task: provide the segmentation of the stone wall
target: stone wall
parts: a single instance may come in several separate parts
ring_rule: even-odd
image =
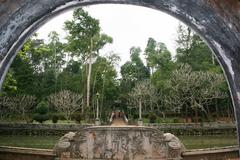
[[[239,154],[238,149],[238,147],[234,146],[230,147],[218,148],[200,149],[196,150],[191,150],[183,152],[182,157],[183,155],[183,160],[228,160],[232,159],[232,160],[237,158]]]
[[[112,127],[102,126],[95,127],[86,128],[78,132],[71,132],[62,137],[57,143],[54,149],[54,151],[59,159],[60,160],[103,160],[107,159],[116,160],[151,160],[155,159],[160,160],[178,160],[182,159],[180,154],[183,152],[184,148],[183,144],[179,140],[179,139],[170,133],[166,134],[154,128],[147,127],[131,126]]]
[[[53,160],[55,159],[55,155],[54,155],[52,150],[42,149],[23,148],[17,147],[2,147],[4,146],[0,147],[0,160]]]

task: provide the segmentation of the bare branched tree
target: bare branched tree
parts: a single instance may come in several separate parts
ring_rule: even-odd
[[[159,94],[156,89],[151,83],[149,80],[145,80],[138,83],[136,85],[128,95],[129,95],[128,99],[129,99],[130,106],[133,106],[138,107],[138,103],[141,98],[141,100],[144,107],[145,107],[145,111],[149,111],[150,110],[152,112],[157,108],[158,104]]]
[[[48,102],[59,112],[63,113],[66,120],[71,120],[71,115],[82,107],[82,96],[76,93],[72,92],[68,90],[64,90],[57,93],[53,94],[51,94],[48,98]]]
[[[10,109],[10,98],[6,96],[1,96],[0,99],[0,118],[2,119],[9,116],[11,112]]]
[[[26,120],[27,117],[26,117],[29,112],[32,111],[34,106],[36,102],[36,98],[35,96],[27,95],[16,95],[18,96],[11,97],[11,105],[10,103],[11,108],[15,113],[20,114],[23,120]]]
[[[15,95],[17,96],[9,97],[5,96],[0,98],[1,108],[4,108],[5,112],[5,114],[13,114],[20,115],[21,119],[26,120],[27,116],[28,113],[32,111],[34,106],[36,102],[36,98],[35,96],[27,95]],[[7,112],[9,113],[6,113]]]
[[[184,64],[177,70],[173,72],[173,75],[170,81],[171,81],[171,88],[170,93],[165,99],[166,103],[174,109],[172,110],[179,110],[184,108],[182,107],[185,107],[187,113],[187,109],[191,109],[195,111],[195,115],[196,121],[198,118],[198,110],[202,111],[209,117],[210,112],[208,111],[208,107],[210,103],[212,103],[213,98],[214,99],[222,99],[227,97],[227,93],[226,92],[222,92],[219,88],[224,82],[224,78],[222,75],[214,73],[208,72],[196,71],[192,71],[191,67],[188,65]],[[186,112],[185,115],[187,114]]]

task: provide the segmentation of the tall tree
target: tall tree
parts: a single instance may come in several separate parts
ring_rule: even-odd
[[[92,66],[93,60],[99,52],[99,50],[105,46],[105,44],[110,43],[112,42],[112,38],[108,36],[105,34],[101,34],[100,31],[99,21],[96,19],[90,16],[87,12],[80,8],[74,11],[73,16],[73,20],[71,21],[66,21],[65,24],[65,29],[68,33],[67,38],[68,42],[68,46],[67,48],[73,55],[71,56],[75,56],[79,57],[83,64],[84,63],[88,63],[86,71],[87,75],[87,84],[86,101],[86,105],[89,109],[90,103],[90,88],[91,78]]]
[[[130,61],[128,61],[124,64],[121,67],[120,74],[121,72],[120,89],[120,95],[119,99],[122,103],[120,104],[124,107],[128,106],[128,93],[131,92],[132,88],[134,88],[137,82],[149,79],[150,75],[149,70],[144,64],[141,58],[140,57],[141,49],[138,47],[132,47],[130,50]]]
[[[211,71],[219,73],[221,72],[221,69],[211,51],[204,41],[195,33],[188,27],[181,25],[179,25],[178,30],[178,36],[176,41],[177,43],[177,48],[176,53],[177,51],[176,57],[176,61],[179,63],[185,63],[189,64],[192,68],[192,69],[197,71],[201,70],[208,71],[206,70]]]
[[[121,69],[122,83],[126,83],[126,85],[132,85],[128,87],[129,91],[130,91],[133,86],[134,88],[134,86],[137,81],[141,81],[145,79],[148,79],[150,75],[149,76],[149,71],[147,67],[144,64],[140,57],[141,49],[138,47],[132,47],[130,50],[130,60],[132,61],[127,61],[123,66],[122,64]]]
[[[148,67],[151,68],[151,74],[152,74],[158,69],[164,70],[168,66],[172,59],[170,51],[169,51],[164,43],[160,42],[158,42],[152,38],[149,38],[148,41],[147,45],[145,49],[145,53],[144,53],[146,57]]]
[[[118,99],[118,93],[119,95],[118,87],[119,85],[117,79],[117,72],[115,66],[115,64],[119,62],[120,58],[120,57],[115,54],[111,54],[108,56],[104,56],[106,57],[99,56],[96,60],[96,61],[93,65],[93,73],[94,77],[92,93],[95,96],[97,92],[98,93],[100,94],[99,98],[100,110],[101,116],[103,112],[103,114],[114,106],[114,102]],[[96,97],[92,100],[96,102]]]

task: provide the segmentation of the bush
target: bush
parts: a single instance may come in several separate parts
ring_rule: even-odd
[[[48,112],[48,104],[47,106],[46,102],[43,101],[38,104],[36,109],[35,112],[41,114],[47,114]]]
[[[48,112],[48,107],[46,103],[42,101],[43,102],[41,102],[38,104],[36,109],[35,112],[33,119],[37,121],[38,122],[42,123],[47,120],[49,119]]]
[[[81,123],[82,119],[83,121],[83,116],[80,114],[76,114],[75,119],[77,123]]]
[[[138,113],[134,113],[133,115],[133,119],[139,119],[139,114]]]
[[[173,121],[173,123],[179,123],[179,122],[178,118],[174,118]]]
[[[35,114],[34,116],[34,120],[35,120],[40,123],[42,123],[50,118],[49,117],[47,114]]]
[[[64,118],[64,113],[56,113],[58,114],[54,114],[58,116],[59,120],[66,120],[65,116]]]
[[[80,112],[75,112],[75,113],[71,115],[71,119],[77,121],[75,122],[80,123],[83,119],[84,121],[84,117],[85,115]]]
[[[33,123],[33,117],[29,115],[27,115],[25,121],[26,119],[27,124]]]
[[[149,116],[149,122],[152,123],[156,123],[157,118],[156,114],[152,113],[150,113]]]
[[[56,115],[53,115],[52,117],[52,121],[53,123],[57,123],[59,119],[60,118]]]

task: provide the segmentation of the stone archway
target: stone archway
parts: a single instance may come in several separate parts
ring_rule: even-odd
[[[179,0],[99,0],[40,0],[0,0],[0,86],[1,86],[9,67],[17,52],[21,47],[25,41],[34,31],[51,18],[67,10],[75,7],[96,4],[110,3],[121,4],[129,4],[147,7],[165,12],[177,18],[185,23],[201,35],[217,57],[224,70],[229,86],[231,93],[235,111],[235,115],[237,123],[238,139],[240,145],[240,128],[240,64],[239,66],[240,58],[240,0]]]

